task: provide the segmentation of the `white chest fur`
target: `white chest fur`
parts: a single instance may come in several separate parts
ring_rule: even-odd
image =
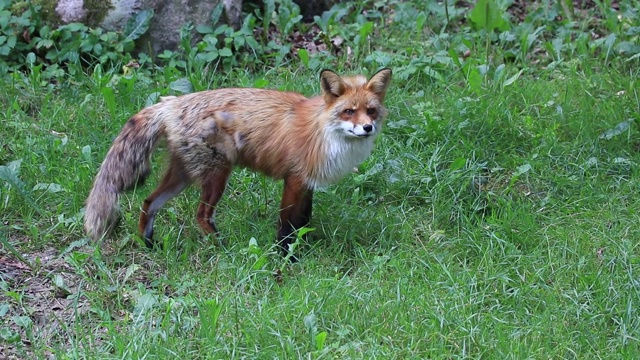
[[[318,164],[317,176],[313,179],[309,179],[310,185],[315,188],[320,187],[324,187],[337,182],[359,165],[370,155],[373,149],[375,140],[375,136],[371,136],[364,138],[347,138],[340,134],[330,133],[325,136],[325,162]]]

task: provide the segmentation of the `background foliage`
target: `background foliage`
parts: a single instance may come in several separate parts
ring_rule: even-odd
[[[639,1],[540,1],[480,0],[474,3],[446,1],[393,1],[343,2],[305,23],[291,0],[265,1],[261,7],[247,7],[242,27],[184,25],[180,49],[155,55],[134,52],[135,41],[145,32],[154,14],[141,11],[122,34],[80,24],[48,26],[38,3],[0,0],[0,122],[0,354],[17,358],[241,358],[528,358],[637,358],[640,351],[638,213],[638,149],[640,32]],[[217,215],[221,237],[204,239],[193,219],[198,190],[194,188],[177,197],[160,213],[156,232],[165,250],[147,252],[135,232],[139,206],[162,172],[164,149],[160,149],[149,184],[122,197],[122,225],[112,238],[94,245],[82,233],[83,204],[104,154],[125,121],[144,106],[155,103],[159,97],[228,86],[266,87],[317,95],[318,70],[330,67],[342,73],[372,73],[383,65],[394,68],[393,83],[386,100],[391,116],[372,156],[355,174],[317,194],[309,240],[300,244],[301,262],[292,266],[275,255],[273,245],[280,184],[242,169],[234,173]],[[211,24],[218,24],[220,7],[211,13]]]

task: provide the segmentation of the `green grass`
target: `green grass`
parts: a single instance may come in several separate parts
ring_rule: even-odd
[[[143,107],[152,93],[170,94],[169,83],[183,75],[169,69],[118,80],[117,70],[77,75],[61,86],[42,86],[34,74],[1,85],[0,180],[0,291],[0,352],[19,358],[217,358],[356,358],[360,359],[457,358],[593,358],[634,359],[640,355],[640,247],[640,196],[640,159],[637,123],[640,118],[638,64],[615,58],[606,65],[599,56],[583,54],[553,68],[531,63],[513,84],[504,86],[489,73],[481,78],[480,88],[473,88],[463,71],[446,71],[443,83],[421,73],[393,82],[386,101],[391,116],[372,156],[359,170],[336,185],[316,193],[311,235],[298,251],[302,262],[291,265],[278,256],[273,245],[281,184],[244,170],[235,171],[217,214],[220,239],[203,237],[194,219],[199,190],[191,188],[174,199],[159,213],[155,236],[165,244],[164,250],[148,251],[136,236],[137,220],[142,200],[153,190],[164,167],[164,149],[157,151],[153,176],[145,185],[121,197],[122,221],[116,233],[104,242],[91,244],[82,233],[82,208],[101,160],[126,119]],[[317,94],[317,73],[290,63],[278,69],[257,73],[236,71],[192,78],[197,90],[228,86],[251,86],[266,80],[268,87]],[[602,135],[628,119],[631,127],[608,139]],[[522,66],[506,65],[510,77]],[[399,56],[391,66],[407,66]],[[476,39],[479,48],[486,46],[483,38]]]

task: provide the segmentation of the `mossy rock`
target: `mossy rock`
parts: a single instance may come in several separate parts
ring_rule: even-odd
[[[96,27],[100,25],[110,10],[112,10],[114,7],[111,1],[107,0],[84,0],[84,7],[87,11],[87,16],[85,20],[84,19],[84,24],[90,27]]]
[[[12,4],[10,10],[13,14],[18,16],[22,14],[32,6],[39,7],[36,18],[38,18],[43,25],[47,25],[52,28],[56,28],[64,23],[56,11],[59,1],[43,0],[32,0],[30,1],[18,1]],[[114,6],[110,0],[84,0],[82,6],[86,13],[83,19],[78,21],[90,27],[95,27],[99,26],[108,13]]]

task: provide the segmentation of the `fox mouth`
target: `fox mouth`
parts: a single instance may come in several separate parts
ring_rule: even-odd
[[[361,138],[366,138],[374,134],[372,133],[374,132],[361,134],[356,134],[354,131],[350,130],[348,130],[348,133],[356,137]]]

